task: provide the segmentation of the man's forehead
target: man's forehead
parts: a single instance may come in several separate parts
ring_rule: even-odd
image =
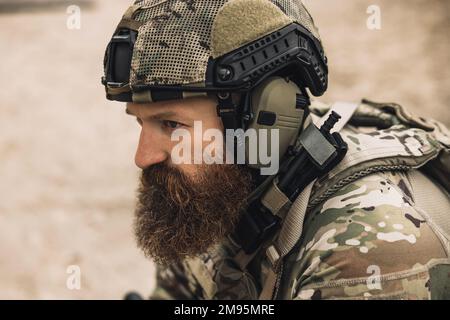
[[[165,111],[177,109],[177,106],[183,105],[183,101],[181,99],[177,100],[171,100],[158,102],[146,103],[138,103],[128,102],[126,105],[127,113],[143,112],[151,114],[152,113],[158,113],[165,110],[167,110]]]
[[[177,113],[177,108],[172,104],[149,103],[142,104],[132,103],[126,103],[126,114],[133,115],[141,117],[147,117],[163,113],[168,113],[172,114]]]
[[[157,102],[140,104],[130,102],[126,104],[126,113],[132,115],[149,117],[163,113],[170,115],[181,114],[185,114],[195,110],[200,104],[211,103],[212,99],[204,97],[198,97],[194,98],[171,100]]]

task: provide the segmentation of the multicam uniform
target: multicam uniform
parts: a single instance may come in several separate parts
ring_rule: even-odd
[[[413,167],[428,168],[435,159],[441,144],[449,146],[450,135],[443,126],[433,121],[436,130],[431,134],[419,128],[421,119],[409,120],[410,126],[402,122],[401,112],[394,116],[387,112],[380,112],[379,105],[367,102],[359,106],[354,120],[371,118],[390,124],[397,124],[383,130],[349,125],[340,133],[349,145],[349,153],[340,165],[329,174],[316,182],[311,197],[301,239],[284,259],[282,276],[276,290],[277,299],[450,299],[450,242],[448,236],[450,221],[450,202],[448,194],[437,182],[431,180]],[[158,286],[152,298],[244,299],[257,299],[261,292],[270,265],[262,249],[245,268],[240,268],[233,258],[239,248],[227,239],[223,244],[198,258],[187,261],[182,265],[158,271]],[[311,108],[318,114],[323,106],[315,102]],[[421,187],[428,191],[417,189],[416,180],[422,181]],[[366,163],[370,159],[370,165],[360,165]]]
[[[449,277],[450,263],[448,256],[449,240],[441,240],[416,207],[406,171],[398,172],[381,172],[364,177],[346,186],[312,212],[305,228],[304,238],[289,259],[292,268],[288,277],[290,286],[285,298],[303,299],[356,298],[360,299],[369,298],[424,299],[450,297]],[[447,284],[447,291],[443,290]]]

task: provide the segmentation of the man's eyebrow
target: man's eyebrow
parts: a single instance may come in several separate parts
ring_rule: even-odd
[[[144,115],[143,119],[165,119],[171,117],[173,117],[177,115],[178,114],[172,111],[164,111],[166,112],[162,112],[146,116]]]
[[[164,119],[170,117],[176,116],[178,114],[172,111],[164,111],[158,113],[146,116],[145,114],[143,117],[143,119]],[[127,107],[126,112],[127,114],[135,116],[137,115],[133,114]]]

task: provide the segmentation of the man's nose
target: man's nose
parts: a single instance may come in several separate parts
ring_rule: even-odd
[[[168,159],[168,153],[164,150],[163,146],[163,142],[161,138],[157,138],[159,137],[149,129],[145,129],[144,126],[141,130],[139,142],[137,150],[135,156],[135,163],[138,168],[144,169],[158,163],[163,162]]]

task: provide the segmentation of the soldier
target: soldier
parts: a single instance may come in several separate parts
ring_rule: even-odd
[[[158,263],[157,286],[153,299],[450,299],[450,180],[450,135],[448,129],[438,122],[415,117],[397,104],[363,101],[357,104],[326,104],[310,100],[308,92],[315,96],[321,96],[327,89],[327,61],[318,32],[311,17],[301,1],[289,0],[170,1],[138,0],[126,11],[116,30],[105,55],[105,75],[103,79],[108,99],[127,102],[127,113],[134,115],[142,128],[135,160],[142,173],[135,219],[135,230],[138,246]],[[250,163],[251,151],[246,149],[245,164],[176,163],[173,157],[175,131],[182,129],[186,137],[194,133],[195,121],[201,121],[203,133],[210,129],[217,129],[228,134],[234,130],[279,130],[279,144],[280,168],[274,175],[262,175],[262,162]],[[231,148],[227,147],[223,157],[235,160],[240,135]],[[220,150],[220,141],[209,142]],[[202,141],[201,152],[208,144]]]

